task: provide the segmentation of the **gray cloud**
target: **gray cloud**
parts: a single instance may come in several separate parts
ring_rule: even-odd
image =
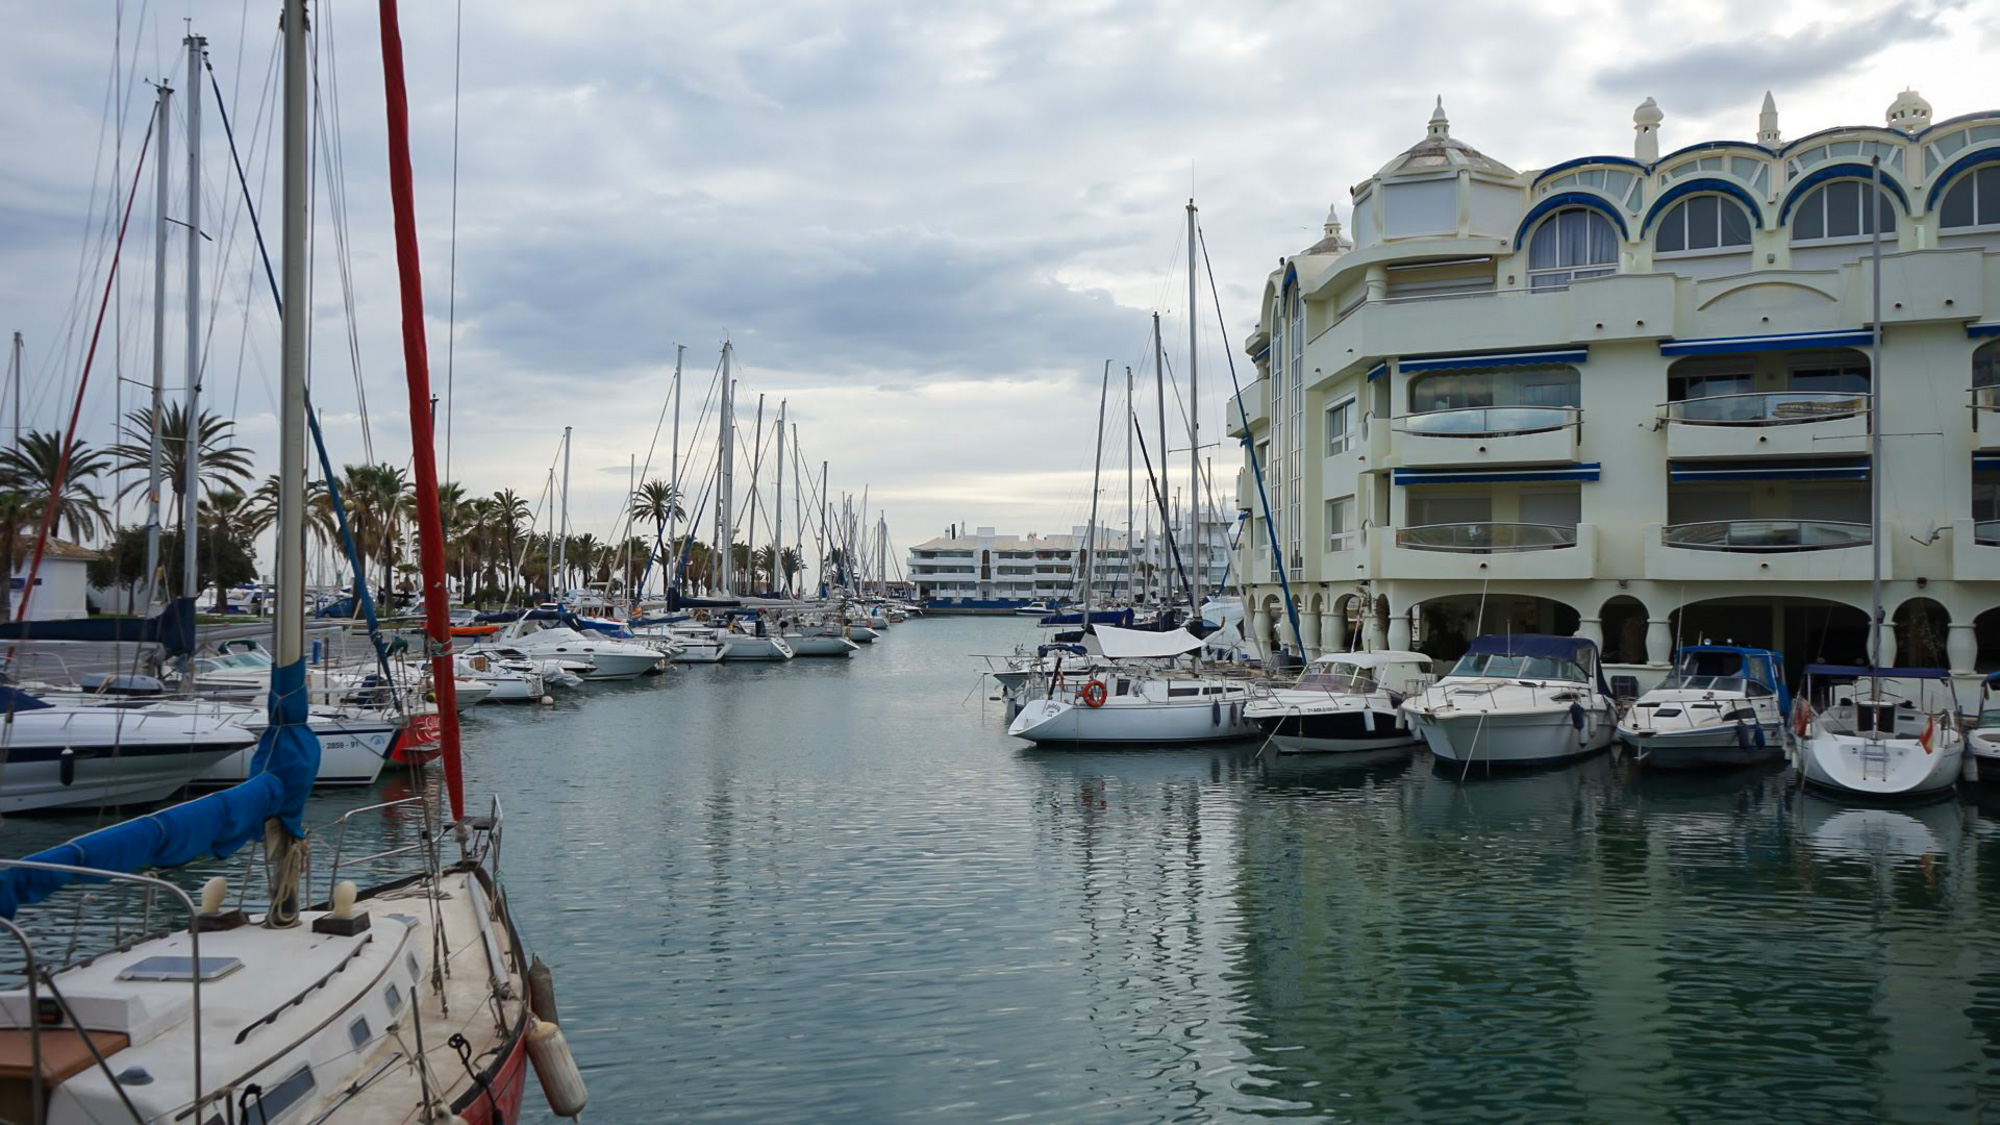
[[[1727,106],[1752,105],[1765,89],[1805,86],[1836,78],[1862,66],[1869,58],[1897,44],[1936,38],[1946,33],[1939,13],[1898,5],[1866,19],[1838,26],[1815,24],[1788,36],[1751,34],[1726,42],[1701,43],[1674,53],[1603,70],[1593,79],[1597,89],[1631,99],[1671,90],[1673,108],[1698,115]]]

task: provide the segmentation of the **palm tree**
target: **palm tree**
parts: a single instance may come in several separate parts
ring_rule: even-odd
[[[112,522],[93,481],[110,466],[110,457],[79,440],[71,445],[66,472],[62,470],[63,438],[55,432],[27,431],[17,446],[0,453],[0,475],[14,488],[45,507],[59,474],[62,478],[61,493],[56,505],[52,534],[60,534],[66,525],[71,537],[80,540],[99,530],[110,531]]]
[[[802,561],[797,550],[787,547],[780,552],[779,561],[784,577],[783,584],[786,589],[791,589],[794,580],[802,572]]]
[[[250,451],[233,440],[234,421],[203,410],[195,428],[199,438],[200,473],[203,490],[224,487],[244,488],[253,475]],[[126,439],[109,450],[120,472],[134,474],[118,495],[120,499],[149,487],[151,440],[155,417],[152,406],[127,412],[120,434]],[[183,512],[189,425],[184,406],[171,403],[161,416],[162,470],[173,499],[173,512]]]
[[[348,511],[350,527],[362,558],[376,561],[380,567],[379,590],[388,590],[400,551],[406,480],[406,475],[400,467],[385,463],[374,465],[344,465],[341,489],[343,502]]]
[[[520,572],[521,558],[521,529],[533,513],[528,503],[511,489],[495,491],[492,498],[494,509],[491,518],[495,546],[502,554],[509,579],[508,599],[524,577]]]
[[[200,533],[197,540],[197,550],[205,536],[219,574],[221,541],[229,540],[249,552],[255,540],[276,518],[276,507],[265,507],[241,491],[231,488],[221,488],[199,502],[198,514]],[[219,613],[228,612],[228,587],[218,580],[215,610]]]

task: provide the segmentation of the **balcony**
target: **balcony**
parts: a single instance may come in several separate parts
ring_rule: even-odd
[[[1981,451],[2000,451],[2000,386],[1974,387],[1971,392],[1971,407],[1975,449]]]
[[[1867,454],[1869,450],[1868,421],[1870,395],[1843,392],[1775,392],[1716,396],[1665,403],[1658,408],[1667,427],[1668,457],[1675,460],[1691,460],[1757,456],[1802,457]]]
[[[1959,581],[1989,581],[2000,580],[2000,521],[1975,521],[1967,519],[1954,521],[1952,548],[1953,578]]]
[[[1577,459],[1582,410],[1574,407],[1540,406],[1454,408],[1409,415],[1394,420],[1397,461],[1403,466],[1510,465],[1574,463]]]
[[[1595,528],[1587,523],[1573,526],[1520,523],[1479,522],[1398,527],[1393,537],[1370,534],[1368,543],[1378,554],[1373,573],[1403,579],[1576,579],[1596,576]]]
[[[1869,525],[1841,521],[1790,519],[1749,519],[1648,526],[1644,559],[1647,578],[1674,580],[1753,580],[1866,581],[1873,566]],[[1883,551],[1883,577],[1889,579],[1891,552]]]
[[[1268,415],[1267,403],[1270,385],[1269,378],[1258,378],[1242,389],[1242,409],[1240,413],[1233,393],[1225,402],[1226,431],[1230,437],[1242,438],[1245,434],[1243,416],[1247,414],[1250,426],[1253,430],[1265,423]]]

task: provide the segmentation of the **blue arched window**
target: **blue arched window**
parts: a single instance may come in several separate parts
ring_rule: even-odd
[[[1791,217],[1791,236],[1794,243],[1863,237],[1875,234],[1876,222],[1872,220],[1864,201],[1870,189],[1869,181],[1858,179],[1834,179],[1816,188],[1800,200]],[[1879,195],[1875,216],[1885,237],[1896,230],[1896,214],[1890,193],[1885,188]]]
[[[1717,194],[1702,194],[1692,196],[1676,204],[1661,217],[1656,236],[1656,250],[1660,253],[1693,252],[1720,252],[1749,249],[1752,224],[1749,213],[1736,201]]]
[[[1961,176],[1945,191],[1939,211],[1941,227],[1946,230],[1967,228],[2000,226],[2000,164],[1989,164]]]
[[[1538,226],[1529,242],[1529,277],[1531,289],[1564,289],[1574,280],[1616,273],[1619,241],[1617,231],[1603,214],[1589,208],[1573,207],[1554,212]]]

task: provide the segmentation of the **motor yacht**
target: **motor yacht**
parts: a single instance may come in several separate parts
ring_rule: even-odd
[[[1464,767],[1502,768],[1560,763],[1593,755],[1607,749],[1616,735],[1617,706],[1600,672],[1598,647],[1588,639],[1534,634],[1480,636],[1444,678],[1404,702],[1403,710],[1438,761]]]
[[[1281,753],[1342,753],[1413,747],[1418,739],[1400,708],[1410,693],[1422,690],[1432,679],[1430,658],[1415,652],[1379,651],[1329,654],[1311,661],[1295,683],[1287,687],[1256,691],[1244,713],[1264,731]]]
[[[1633,703],[1619,725],[1619,736],[1633,747],[1640,762],[1650,768],[1675,769],[1746,766],[1778,761],[1784,756],[1784,720],[1790,704],[1781,655],[1770,650],[1723,645],[1695,645],[1680,649],[1673,674]]]

